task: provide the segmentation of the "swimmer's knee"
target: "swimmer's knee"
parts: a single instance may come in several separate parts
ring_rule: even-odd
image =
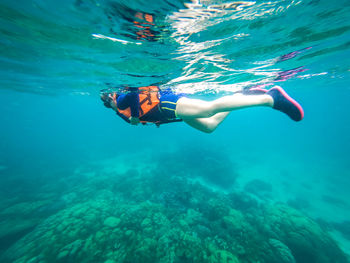
[[[208,128],[206,128],[202,130],[204,133],[210,134],[214,132],[216,128],[212,129]]]
[[[218,125],[217,125],[213,122],[214,121],[209,119],[207,120],[206,121],[205,125],[202,126],[202,131],[209,134],[214,132],[216,129]]]

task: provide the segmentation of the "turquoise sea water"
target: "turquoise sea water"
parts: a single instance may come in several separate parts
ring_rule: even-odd
[[[14,1],[0,0],[0,9],[0,256],[1,262],[208,262],[274,263],[348,262],[350,253],[350,156],[349,80],[350,44],[350,1],[327,1],[323,0],[234,2],[224,1],[145,1],[52,0]],[[199,98],[209,100],[257,85],[268,88],[278,84],[301,103],[305,111],[304,121],[296,123],[284,115],[267,108],[251,108],[233,112],[213,134],[201,133],[181,123],[160,126],[130,126],[104,106],[99,97],[100,90],[107,89],[120,91],[127,86],[143,86],[155,84]]]

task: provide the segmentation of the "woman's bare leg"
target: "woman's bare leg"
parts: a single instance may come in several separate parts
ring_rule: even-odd
[[[187,118],[183,119],[185,123],[186,123],[192,127],[206,133],[210,133],[214,131],[223,120],[227,117],[230,112],[220,112],[222,113],[218,113],[211,117],[207,118]]]
[[[220,98],[213,101],[205,101],[197,99],[191,99],[184,97],[179,99],[177,103],[176,110],[176,115],[182,119],[199,118],[208,118],[218,113],[225,112],[230,112],[230,111],[248,107],[257,106],[273,106],[273,98],[269,95],[264,94],[262,95],[245,95],[237,93],[233,95]]]

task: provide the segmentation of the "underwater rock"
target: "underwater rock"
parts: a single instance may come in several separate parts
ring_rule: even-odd
[[[270,261],[270,263],[275,263],[273,262],[280,263],[296,263],[294,256],[292,254],[291,250],[284,244],[280,241],[276,239],[269,239],[269,243],[271,247],[271,250],[275,257],[275,261]]]
[[[104,225],[109,227],[114,228],[118,226],[121,220],[119,218],[113,217],[107,217],[109,218],[105,219],[104,223],[103,223]]]
[[[75,240],[75,241],[62,248],[59,252],[57,258],[56,257],[57,262],[68,262],[66,263],[72,262],[76,262],[76,255],[78,251],[79,250],[81,249],[83,245],[83,241],[81,240]]]
[[[230,199],[231,204],[233,207],[234,208],[241,211],[247,211],[251,210],[256,211],[259,207],[257,200],[253,199],[251,196],[244,192],[232,192],[228,194],[228,198]]]
[[[235,256],[231,253],[227,251],[223,250],[219,250],[214,253],[214,254],[209,257],[208,262],[209,263],[240,263],[236,256]]]
[[[323,201],[330,204],[335,206],[347,208],[347,210],[350,206],[349,203],[345,201],[338,198],[332,197],[334,196],[327,195],[323,195],[322,198]]]
[[[238,236],[242,235],[244,231],[251,231],[250,226],[247,222],[243,215],[238,211],[233,209],[231,209],[229,215],[223,217],[221,221],[222,221],[222,227],[227,230],[225,231],[230,235],[234,235],[238,240],[237,236]]]
[[[20,239],[35,229],[36,225],[38,225],[41,220],[37,218],[31,219],[20,219],[22,218],[16,219],[10,218],[10,220],[3,221],[0,225],[0,253],[1,253],[8,248],[18,240]],[[0,261],[1,263],[1,259],[0,257]]]
[[[321,263],[333,262],[344,263],[348,261],[345,255],[327,233],[318,225],[314,221],[303,215],[299,212],[291,208],[281,204],[277,204],[273,206],[266,206],[264,224],[269,225],[272,232],[277,236],[279,241],[286,245],[290,250],[296,261],[296,262]]]
[[[268,196],[272,191],[272,185],[262,180],[258,179],[255,179],[250,181],[245,185],[244,190],[244,191],[248,192],[260,197]]]
[[[300,197],[296,197],[293,199],[288,200],[287,204],[292,207],[298,210],[305,210],[310,208],[311,206],[310,202],[306,199]]]
[[[151,222],[152,223],[150,219],[149,218],[145,218],[142,222],[141,225],[143,228],[151,226]]]
[[[205,182],[224,189],[231,189],[235,184],[238,175],[235,164],[232,161],[229,154],[225,153],[225,151],[222,147],[218,150],[218,145],[210,145],[203,146],[202,144],[193,142],[191,145],[186,145],[178,149],[179,150],[174,152],[162,153],[158,158],[158,165],[157,169],[165,172],[162,174],[178,174],[179,176],[183,176],[187,178],[198,179],[204,180]]]
[[[340,232],[344,237],[345,238],[349,240],[350,240],[350,221],[347,220],[342,222],[336,223],[334,223],[332,224],[336,230]]]
[[[48,199],[47,200],[43,200],[27,201],[13,204],[9,203],[2,203],[2,206],[0,210],[0,253],[9,247],[13,244],[18,240],[35,229],[38,224],[43,221],[42,216],[44,214],[41,210],[53,201]]]

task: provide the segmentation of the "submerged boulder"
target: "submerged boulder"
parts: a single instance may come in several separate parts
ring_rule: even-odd
[[[209,257],[208,262],[209,263],[239,263],[239,261],[236,256],[229,252],[224,250],[219,250],[214,253],[214,254]]]
[[[285,244],[280,241],[276,239],[269,239],[270,250],[273,256],[271,259],[270,263],[275,263],[273,262],[280,263],[296,263],[296,261],[291,251]]]
[[[104,225],[109,227],[114,228],[118,226],[121,220],[119,218],[113,217],[108,217],[108,218],[104,220]]]
[[[273,239],[272,243],[273,247],[281,248],[280,251],[285,251],[285,255],[289,254],[287,250],[282,247],[289,249],[297,263],[320,263],[337,262],[341,263],[349,262],[345,255],[340,249],[336,243],[317,223],[296,210],[283,204],[277,204],[273,206],[266,206],[265,211],[265,216],[263,224],[269,226],[270,232],[265,234],[271,234],[277,239]],[[279,243],[275,241],[279,239]]]

